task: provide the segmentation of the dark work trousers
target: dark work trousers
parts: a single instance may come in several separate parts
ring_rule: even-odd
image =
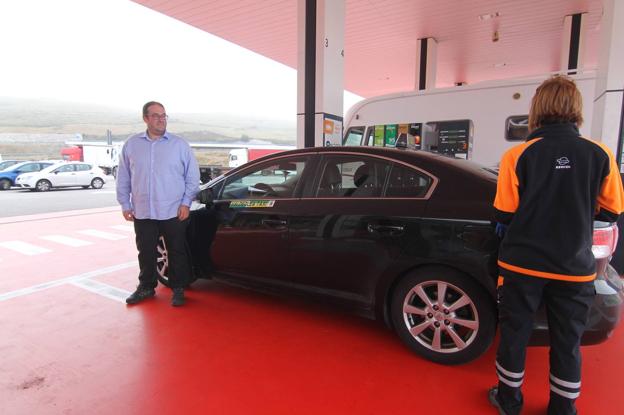
[[[575,401],[580,394],[581,374],[580,340],[586,326],[590,307],[595,295],[594,282],[569,282],[514,274],[508,275],[503,272],[504,283],[499,288],[499,324],[501,337],[496,360],[496,369],[499,381],[497,399],[508,415],[518,415],[522,408],[523,400],[521,389],[524,377],[526,349],[532,331],[535,312],[543,301],[546,307],[550,338],[550,400],[548,408],[548,415],[576,414]]]
[[[138,251],[138,258],[140,271],[139,278],[141,288],[155,288],[157,284],[157,249],[159,236],[164,236],[168,257],[168,276],[171,288],[185,287],[191,272],[186,247],[186,229],[190,220],[181,221],[175,217],[167,220],[135,219],[134,226],[136,237],[136,244]]]

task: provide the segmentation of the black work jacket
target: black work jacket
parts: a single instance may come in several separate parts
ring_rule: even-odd
[[[592,281],[595,277],[595,259],[591,251],[594,219],[612,222],[616,221],[624,206],[624,193],[620,176],[613,155],[605,145],[581,137],[575,124],[550,124],[534,130],[525,143],[515,146],[504,154],[501,160],[494,207],[499,221],[509,225],[498,254],[502,274],[510,273],[570,281]]]

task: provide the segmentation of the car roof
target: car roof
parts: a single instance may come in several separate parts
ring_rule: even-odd
[[[469,172],[480,176],[483,175],[488,176],[490,179],[495,178],[495,173],[484,166],[474,162],[428,151],[383,147],[359,146],[332,146],[330,147],[315,147],[291,150],[277,153],[265,156],[254,161],[254,163],[284,156],[301,154],[302,155],[318,153],[324,155],[354,153],[387,158],[410,164],[436,172],[441,170],[446,171],[460,171]],[[244,165],[231,171],[233,172],[238,171]]]

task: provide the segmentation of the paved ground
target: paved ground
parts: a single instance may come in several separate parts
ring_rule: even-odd
[[[113,178],[109,177],[103,188],[98,190],[92,189],[73,188],[63,189],[54,189],[48,192],[33,192],[29,190],[15,188],[5,191],[0,191],[0,217],[6,217],[83,209],[96,208],[112,206],[118,206],[115,194],[115,183]]]
[[[439,413],[470,415],[495,414],[486,401],[486,389],[495,382],[494,347],[478,360],[462,366],[444,366],[425,361],[409,351],[392,332],[379,323],[343,313],[327,306],[296,299],[264,295],[201,279],[192,285],[186,306],[173,309],[169,304],[170,290],[158,287],[156,298],[130,308],[122,302],[136,284],[138,270],[131,224],[124,221],[116,208],[0,219],[0,413],[12,414],[202,414],[309,414],[346,415],[350,414]],[[624,407],[624,359],[620,356],[624,346],[624,331],[621,326],[607,343],[584,348],[583,392],[578,403],[581,414],[619,415]],[[548,397],[548,349],[530,348],[527,359],[524,415],[544,414]],[[89,195],[90,191],[77,191],[70,194]]]

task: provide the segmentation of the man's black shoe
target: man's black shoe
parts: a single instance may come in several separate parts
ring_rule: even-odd
[[[136,304],[144,300],[155,296],[155,290],[152,288],[142,288],[138,287],[126,300],[126,304]]]
[[[491,404],[492,405],[496,408],[498,409],[499,415],[507,415],[507,414],[503,409],[497,399],[498,392],[498,388],[497,387],[493,387],[489,389],[488,394],[488,399]]]
[[[172,307],[173,306],[181,306],[185,304],[184,289],[182,288],[173,288],[173,294],[171,302]]]

